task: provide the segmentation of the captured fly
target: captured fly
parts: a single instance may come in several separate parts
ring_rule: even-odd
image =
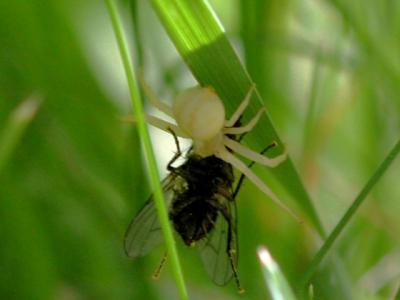
[[[170,173],[162,182],[170,218],[175,230],[186,245],[191,246],[195,245],[199,248],[202,260],[210,277],[218,285],[226,285],[234,276],[239,290],[241,289],[237,273],[238,252],[236,220],[236,206],[234,200],[238,189],[233,190],[234,179],[232,166],[215,156],[210,156],[203,158],[191,152],[184,163],[178,167],[171,166],[180,154],[178,145],[178,152],[170,162],[167,167]],[[136,257],[145,255],[156,246],[162,243],[163,238],[153,197],[151,197],[130,224],[125,236],[125,250],[128,256]]]

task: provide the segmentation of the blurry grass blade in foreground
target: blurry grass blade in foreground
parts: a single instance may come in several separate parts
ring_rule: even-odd
[[[14,150],[21,139],[26,129],[33,119],[40,106],[41,102],[41,98],[36,95],[32,95],[27,99],[17,106],[14,110],[10,115],[0,135],[0,173],[8,161],[10,160]]]
[[[296,299],[284,275],[275,261],[274,261],[269,252],[265,247],[259,247],[257,251],[258,256],[261,264],[264,277],[267,286],[270,292],[272,299],[277,300],[294,300]]]
[[[202,86],[212,86],[223,101],[229,116],[245,97],[252,83],[251,79],[239,59],[229,41],[220,22],[217,18],[215,13],[207,2],[202,0],[152,0],[153,6],[170,38],[195,77]],[[299,206],[321,236],[324,236],[324,231],[311,201],[290,158],[270,172],[272,173],[289,193]],[[259,123],[246,138],[246,143],[253,148],[263,148],[265,141],[277,141],[278,147],[270,152],[273,157],[285,151],[283,145],[268,115],[264,114]],[[255,115],[263,102],[256,91],[244,118]]]
[[[181,299],[188,299],[186,288],[173,234],[169,220],[168,214],[163,195],[154,154],[146,124],[144,111],[135,77],[133,66],[129,54],[128,46],[126,41],[118,12],[114,1],[110,0],[105,0],[106,5],[108,10],[117,42],[127,81],[130,93],[131,102],[135,113],[135,118],[137,121],[138,132],[141,139],[146,156],[154,194],[154,200],[167,249],[170,254],[171,260],[171,265],[179,294]]]

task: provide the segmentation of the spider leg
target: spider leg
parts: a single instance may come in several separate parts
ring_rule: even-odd
[[[250,88],[244,99],[236,110],[233,114],[230,119],[225,122],[225,127],[232,127],[240,118],[247,107],[250,101],[252,94],[255,89],[255,84],[253,83]]]
[[[245,175],[242,173],[240,176],[240,177],[232,195],[232,199],[235,199],[242,185],[245,178]],[[265,153],[272,148],[276,147],[278,143],[274,142],[273,142],[265,148],[260,152],[261,155]],[[253,160],[251,163],[246,166],[250,169],[255,163]]]
[[[274,202],[287,212],[298,221],[300,222],[299,218],[289,207],[282,203],[276,195],[272,191],[251,169],[246,166],[246,164],[241,161],[228,151],[224,149],[224,150],[220,151],[216,156],[221,159],[230,164],[237,169],[242,173],[251,181],[265,194]]]
[[[252,130],[254,127],[258,122],[262,114],[265,110],[265,106],[258,111],[258,112],[255,117],[252,118],[246,125],[238,127],[228,127],[223,129],[223,133],[226,134],[231,134],[236,135],[246,133]]]
[[[154,116],[149,115],[145,115],[145,119],[147,123],[151,124],[151,125],[160,129],[164,131],[170,131],[169,129],[173,130],[176,135],[183,138],[191,138],[181,130],[178,126],[174,124]],[[128,123],[136,123],[137,121],[135,117],[131,116],[123,116],[118,118],[121,122]]]
[[[153,126],[154,126],[164,131],[169,131],[169,129],[173,131],[177,136],[185,138],[191,138],[186,134],[176,125],[169,122],[153,116],[147,115],[146,116],[146,122],[147,122]]]
[[[230,149],[244,157],[249,159],[257,163],[270,167],[275,167],[284,161],[287,157],[287,151],[286,151],[282,154],[273,158],[269,158],[258,153],[244,146],[238,142],[229,138],[225,136],[223,142],[226,147]]]
[[[139,79],[144,92],[144,93],[151,104],[159,110],[171,117],[173,117],[173,115],[171,107],[166,104],[158,99],[155,94],[152,90],[146,83],[144,79],[140,76]]]

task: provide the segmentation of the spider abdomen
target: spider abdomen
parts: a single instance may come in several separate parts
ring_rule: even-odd
[[[194,140],[203,141],[207,141],[215,137],[223,128],[225,120],[225,110],[223,105],[217,94],[209,87],[194,87],[184,91],[175,99],[173,107],[173,113],[178,126],[188,135]]]

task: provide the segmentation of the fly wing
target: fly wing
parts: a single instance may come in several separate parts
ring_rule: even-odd
[[[152,195],[148,200],[135,218],[131,222],[125,234],[124,243],[124,248],[127,255],[132,258],[146,255],[149,252],[155,247],[162,243],[163,239],[161,228],[159,222],[155,203]],[[170,175],[163,180],[162,184],[167,207],[169,208],[173,195],[173,183],[174,177]]]
[[[236,224],[236,210],[235,203],[225,199],[226,204],[218,213],[214,228],[203,240],[199,241],[199,247],[202,259],[207,272],[216,285],[226,285],[231,279],[236,271],[238,259],[238,252]]]

